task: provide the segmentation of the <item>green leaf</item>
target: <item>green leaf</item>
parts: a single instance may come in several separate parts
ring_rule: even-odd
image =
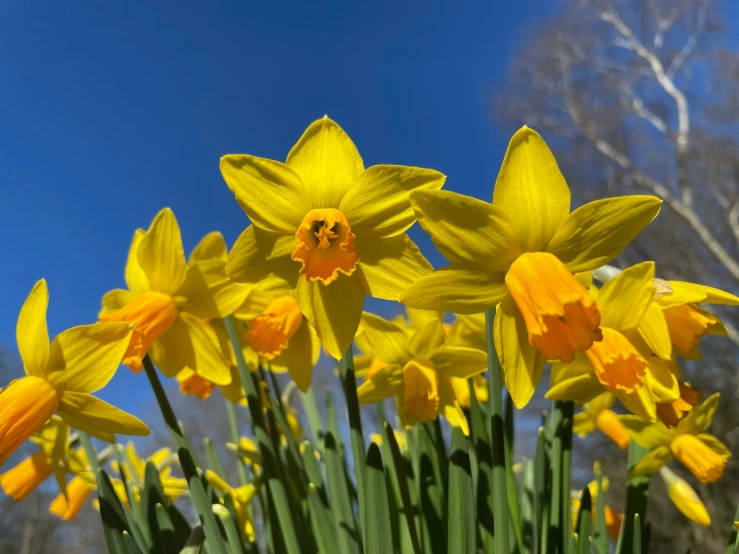
[[[393,552],[392,533],[385,475],[381,454],[379,448],[375,443],[371,443],[368,450],[364,471],[365,479],[365,520],[366,526],[363,533],[364,541],[364,554],[387,554]]]
[[[467,443],[464,435],[459,427],[453,426],[452,433],[451,452],[449,470],[448,521],[447,552],[474,554],[476,550],[476,528],[474,498],[474,493]]]
[[[505,434],[505,461],[508,508],[510,513],[510,517],[516,541],[516,545],[520,554],[524,552],[523,540],[518,499],[516,478],[513,470],[514,436],[514,416],[512,399],[509,393],[506,394],[504,428]]]
[[[206,458],[207,467],[224,480],[226,477],[226,473],[219,455],[213,442],[210,437],[205,437],[203,442]]]
[[[562,406],[563,419],[562,422],[562,455],[561,468],[562,476],[561,491],[562,509],[561,513],[563,544],[563,552],[566,554],[572,554],[572,536],[573,532],[571,502],[570,492],[571,490],[571,468],[572,446],[572,433],[574,406],[574,402],[564,402]]]
[[[738,505],[735,515],[731,524],[731,528],[730,535],[727,548],[724,554],[736,554],[739,550],[739,529],[735,526],[734,522],[739,521],[739,507]]]
[[[601,469],[596,469],[597,492],[595,511],[595,529],[592,544],[597,554],[608,554],[608,535],[606,523],[605,509],[606,503],[605,492],[603,489],[603,477]]]
[[[636,554],[633,548],[634,536],[637,531],[635,525],[638,521],[643,521],[646,515],[649,481],[648,477],[641,476],[631,479],[627,483],[625,514],[616,549],[617,554]],[[628,468],[633,467],[648,453],[647,449],[631,440],[628,451]],[[638,530],[640,538],[642,535],[641,526]],[[638,519],[633,516],[639,515]]]
[[[200,554],[202,553],[205,540],[205,534],[202,525],[199,524],[194,527],[184,547],[180,552],[180,554]]]
[[[546,449],[545,427],[538,428],[534,464],[534,500],[533,553],[546,552],[546,537],[548,525],[549,501],[547,490],[547,477],[549,473],[548,460]]]
[[[413,472],[416,477],[417,493],[419,500],[424,551],[428,553],[441,554],[446,552],[446,507],[444,485],[445,480],[442,476],[442,469],[434,440],[435,432],[433,426],[428,423],[416,425],[411,431],[412,441],[411,455],[412,455]]]
[[[330,506],[336,526],[336,533],[340,552],[349,554],[360,552],[359,537],[357,531],[349,493],[348,486],[343,467],[343,460],[338,451],[338,446],[334,438],[333,433],[329,431],[324,438],[324,452],[326,467],[326,473]]]
[[[577,524],[578,532],[578,539],[577,550],[578,554],[590,554],[590,536],[592,517],[591,513],[592,505],[590,492],[588,487],[585,487],[581,494],[581,501]]]
[[[476,502],[478,526],[485,552],[491,552],[494,547],[493,496],[492,489],[492,454],[490,437],[486,423],[486,417],[477,399],[472,381],[469,379],[471,406],[470,410],[471,426],[471,433],[474,443],[477,456],[477,462],[478,468],[476,490]]]
[[[224,528],[226,533],[228,550],[230,554],[243,554],[243,550],[238,530],[232,513],[224,506],[220,504],[213,504],[212,508],[214,513],[219,519]]]

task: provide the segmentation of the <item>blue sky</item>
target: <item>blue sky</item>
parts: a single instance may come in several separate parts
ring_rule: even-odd
[[[242,152],[283,160],[308,123],[328,113],[350,134],[368,166],[381,162],[431,167],[446,173],[448,189],[488,199],[509,137],[493,125],[489,102],[519,39],[519,26],[548,15],[550,0],[534,2],[366,2],[362,7],[350,2],[285,5],[276,2],[202,3],[55,3],[1,2],[0,7],[0,57],[3,61],[0,106],[0,236],[4,237],[0,278],[0,345],[17,357],[14,333],[18,310],[37,279],[46,277],[50,288],[49,332],[95,320],[103,292],[124,285],[123,267],[132,232],[146,226],[162,207],[171,206],[179,221],[187,251],[208,231],[221,230],[230,246],[248,222],[221,178],[217,163],[221,154]],[[99,396],[139,415],[152,397],[144,376],[121,369]],[[410,231],[435,266],[443,262],[419,228]]]

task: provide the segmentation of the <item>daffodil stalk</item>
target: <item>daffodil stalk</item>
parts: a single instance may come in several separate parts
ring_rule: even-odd
[[[637,522],[644,521],[647,507],[649,481],[647,477],[637,476],[628,480],[627,487],[625,516],[619,537],[616,550],[617,554],[634,554],[633,543],[637,532],[641,537],[641,529],[635,529]],[[649,451],[632,440],[628,450],[628,467],[631,468],[637,465]]]
[[[240,440],[240,436],[237,415],[233,404],[229,399],[224,399],[225,402],[230,431],[232,436],[232,441],[238,445]],[[239,457],[237,464],[240,482],[242,486],[248,484],[248,477],[245,465]]]

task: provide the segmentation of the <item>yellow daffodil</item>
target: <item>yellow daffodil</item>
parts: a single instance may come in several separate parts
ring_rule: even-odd
[[[232,487],[214,472],[207,469],[205,476],[209,483],[217,490],[224,494],[230,495],[234,505],[235,510],[240,526],[239,530],[243,538],[247,538],[252,542],[255,537],[253,522],[249,508],[249,504],[257,491],[256,485],[252,483],[236,488]]]
[[[657,408],[660,403],[672,403],[680,398],[680,370],[672,354],[670,338],[662,311],[654,300],[655,293],[654,262],[643,262],[625,270],[610,280],[598,291],[592,289],[603,312],[601,324],[603,340],[595,343],[582,354],[578,354],[570,364],[553,363],[551,375],[551,386],[546,398],[557,400],[588,400],[604,390],[612,392],[628,410],[646,420],[654,422],[657,418]]]
[[[404,431],[398,430],[394,430],[393,432],[397,444],[401,452],[406,452],[408,449],[407,435]],[[383,438],[381,434],[377,433],[371,433],[370,436],[370,440],[375,443],[379,446],[382,446],[383,442]]]
[[[731,454],[725,445],[712,435],[705,433],[706,429],[710,426],[720,395],[716,393],[694,409],[673,428],[669,428],[661,422],[650,423],[634,416],[622,416],[621,421],[630,432],[632,440],[644,447],[651,449],[636,465],[629,470],[629,478],[654,473],[675,457],[679,460],[704,484],[716,481],[722,476],[727,461]]]
[[[243,436],[239,438],[239,445],[231,442],[226,443],[226,447],[237,454],[245,464],[259,466],[261,463],[261,455],[258,450],[256,445],[252,439]]]
[[[683,479],[670,470],[666,465],[660,469],[660,473],[667,487],[668,495],[674,504],[683,515],[692,521],[703,526],[710,526],[711,520],[709,513],[700,498],[690,485]]]
[[[363,337],[372,352],[385,364],[368,378],[358,389],[359,402],[363,404],[378,401],[391,396],[395,396],[398,414],[404,426],[409,427],[416,423],[432,420],[442,413],[451,424],[461,427],[465,435],[469,434],[468,423],[451,382],[452,378],[466,379],[482,372],[487,368],[487,355],[480,350],[462,347],[444,346],[445,330],[440,320],[432,319],[410,336],[399,326],[374,315],[366,313],[362,316]]]
[[[702,337],[708,334],[726,336],[727,330],[718,318],[704,309],[698,304],[720,304],[734,306],[739,305],[739,297],[716,288],[687,282],[664,280],[657,280],[661,286],[655,302],[662,310],[669,333],[670,338],[677,353],[684,358],[695,361],[700,360],[701,353],[698,347]]]
[[[632,196],[606,199],[590,202],[570,213],[570,192],[553,156],[540,136],[526,126],[513,135],[497,179],[491,204],[458,194],[441,191],[413,191],[411,203],[421,225],[450,264],[417,281],[401,297],[402,302],[412,307],[464,314],[480,313],[497,305],[494,339],[509,391],[516,406],[522,408],[532,396],[547,360],[573,361],[576,352],[585,351],[602,338],[600,331],[601,316],[595,301],[572,273],[590,272],[612,259],[659,213],[661,201],[653,196]]]
[[[14,467],[0,475],[0,484],[5,494],[17,501],[21,501],[32,492],[44,481],[52,474],[53,463],[51,458],[44,451],[41,450],[26,458]]]
[[[50,504],[50,513],[58,516],[63,520],[68,521],[74,519],[84,505],[92,491],[95,490],[95,486],[90,479],[81,475],[75,475],[67,486],[67,497],[60,493]]]
[[[618,512],[606,504],[605,507],[605,516],[606,528],[609,535],[614,541],[618,540],[622,523],[624,518],[623,513]],[[572,491],[572,522],[576,523],[580,508],[581,502],[581,491]],[[593,507],[595,505],[598,495],[597,481],[591,481],[588,485]],[[601,482],[604,494],[609,489],[609,481],[607,477],[603,477]],[[592,521],[592,525],[595,525],[597,514],[594,508],[591,512]]]
[[[11,383],[0,395],[0,467],[19,445],[37,431],[57,412],[69,425],[106,441],[114,442],[116,433],[138,435],[150,434],[149,428],[137,418],[89,394],[103,388],[113,376],[131,339],[131,325],[124,323],[112,323],[78,326],[62,332],[50,344],[46,322],[46,313],[48,302],[48,290],[45,280],[40,280],[34,287],[21,309],[16,330],[18,345],[26,376]]]
[[[696,390],[686,383],[679,381],[678,383],[680,395],[674,402],[657,403],[656,408],[657,416],[667,427],[673,427],[677,425],[681,419],[685,417],[690,410],[695,406],[699,404],[703,398],[704,394]]]
[[[606,392],[599,395],[586,404],[583,410],[574,416],[573,421],[573,430],[578,436],[583,437],[598,429],[607,436],[620,448],[624,451],[628,446],[630,438],[627,430],[621,423],[617,414],[613,412],[610,408],[615,400],[615,396],[610,393]]]
[[[225,264],[186,263],[179,227],[172,211],[166,207],[156,215],[148,231],[137,230],[132,241],[125,270],[125,277],[129,290],[117,289],[104,294],[100,318],[101,322],[126,321],[134,325],[133,339],[122,362],[135,371],[142,369],[142,359],[149,352],[153,361],[166,376],[173,377],[187,367],[213,383],[226,385],[231,381],[231,374],[218,345],[218,339],[205,320],[227,316],[243,302],[245,291],[232,285],[225,275]]]
[[[362,159],[350,138],[335,122],[325,117],[310,125],[288,155],[285,163],[249,155],[225,155],[220,165],[224,179],[253,224],[240,235],[229,256],[228,273],[237,281],[253,284],[262,289],[296,289],[296,298],[302,312],[316,331],[327,352],[339,360],[347,351],[357,331],[366,295],[396,301],[407,287],[433,269],[404,232],[416,221],[409,200],[409,192],[417,189],[436,190],[444,184],[445,176],[433,170],[403,166],[377,165],[365,170]]]
[[[482,350],[486,352],[487,346],[485,335],[485,321],[484,314],[472,314],[468,315],[457,315],[455,320],[450,329],[447,339],[447,344],[454,346],[463,346]]]
[[[186,480],[171,474],[171,465],[176,461],[176,455],[168,448],[162,448],[156,451],[146,459],[142,459],[137,453],[134,444],[129,442],[125,450],[124,469],[128,478],[132,480],[131,484],[135,497],[139,500],[145,477],[147,463],[152,463],[157,470],[164,494],[171,503],[180,496],[188,494],[188,485]],[[118,463],[114,463],[113,468],[122,476]],[[123,492],[125,497],[125,489]]]

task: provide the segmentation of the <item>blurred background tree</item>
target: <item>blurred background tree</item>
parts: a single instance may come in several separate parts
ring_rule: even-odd
[[[665,201],[661,215],[618,261],[623,266],[646,259],[655,259],[659,277],[703,283],[736,293],[739,288],[739,53],[735,47],[739,21],[724,16],[731,6],[706,0],[576,0],[560,3],[553,17],[521,30],[521,43],[515,52],[505,85],[497,90],[493,108],[497,121],[512,128],[525,124],[537,129],[552,147],[572,190],[577,204],[608,195],[644,193],[657,195]],[[739,500],[739,462],[733,457],[722,480],[710,487],[696,486],[714,519],[710,529],[690,524],[670,505],[658,476],[653,478],[649,514],[653,537],[650,553],[684,551],[687,545],[700,545],[699,552],[717,552],[723,548],[727,527]],[[684,378],[708,394],[716,390],[722,391],[722,404],[715,420],[715,432],[736,453],[739,440],[738,384],[739,316],[735,310],[715,310],[726,324],[731,340],[707,338],[699,371],[683,362]],[[579,448],[585,464],[588,454],[606,459],[605,472],[617,476],[622,474],[623,456],[610,457],[600,448]],[[618,499],[621,493],[614,488],[611,498]]]

